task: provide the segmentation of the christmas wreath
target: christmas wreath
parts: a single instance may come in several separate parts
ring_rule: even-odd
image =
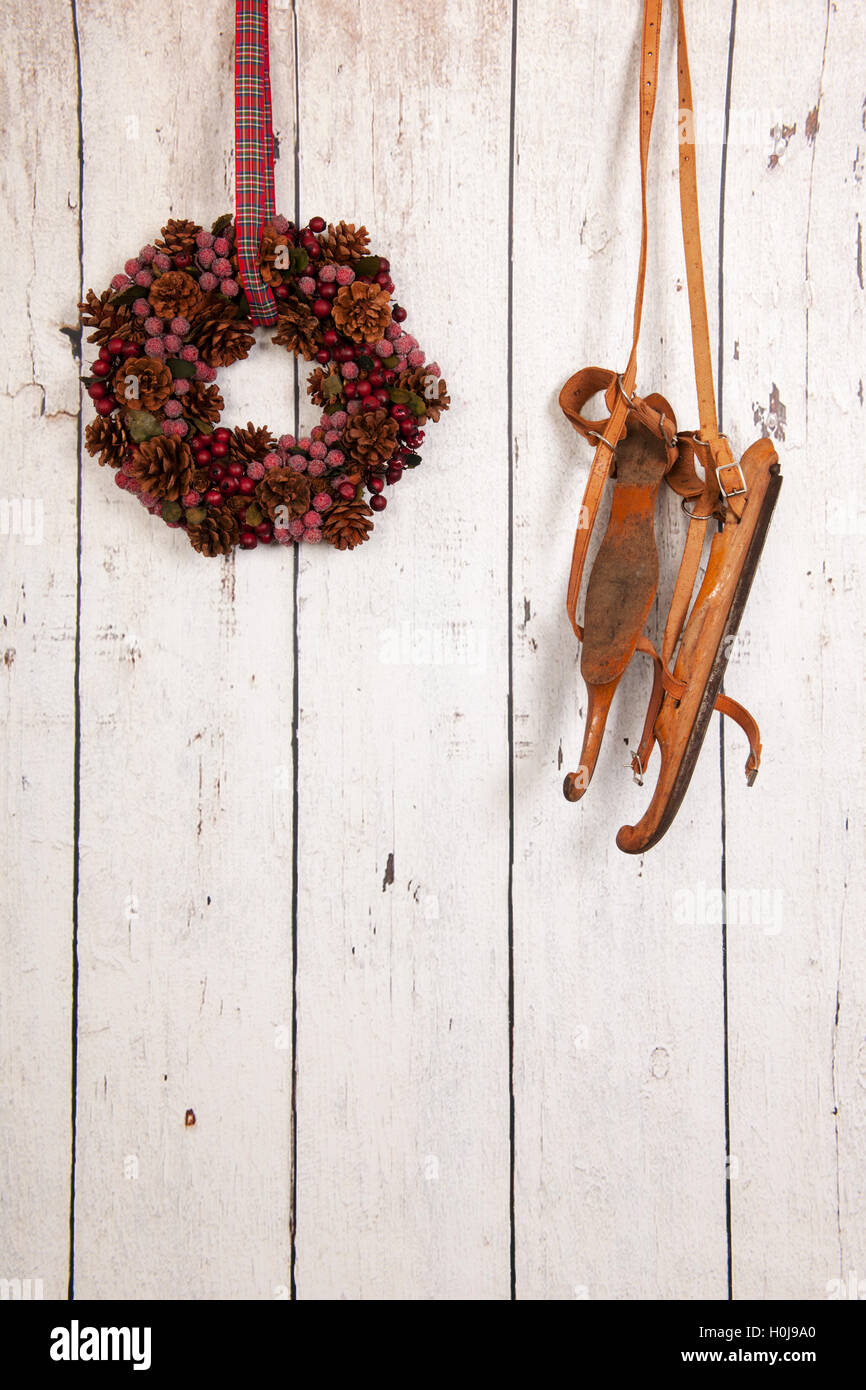
[[[406,310],[394,302],[389,260],[370,253],[366,228],[314,218],[302,229],[280,216],[272,216],[261,229],[256,266],[276,305],[275,343],[314,364],[306,388],[322,415],[308,437],[276,436],[252,423],[232,429],[218,425],[225,405],[216,382],[218,369],[247,357],[254,343],[253,318],[239,267],[235,220],[227,213],[207,231],[190,220],[170,220],[154,244],[142,247],[100,296],[90,290],[79,309],[89,342],[99,345],[98,357],[83,380],[98,416],[84,432],[88,453],[116,470],[115,482],[171,527],[184,529],[194,549],[206,557],[273,543],[321,542],[350,550],[370,537],[374,513],[386,509],[385,487],[419,464],[425,423],[438,420],[449,405],[446,383],[405,327]]]

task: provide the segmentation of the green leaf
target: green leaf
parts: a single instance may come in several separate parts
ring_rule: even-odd
[[[332,373],[324,378],[321,388],[322,394],[328,399],[338,396],[342,394],[342,380],[338,373]]]
[[[417,467],[421,462],[421,456],[416,453],[410,453],[406,455],[404,462],[404,467],[411,468]]]
[[[324,406],[323,412],[329,416],[335,414],[341,407],[339,402],[331,402]]]
[[[181,358],[168,358],[166,363],[169,367],[174,378],[183,378],[190,379],[196,376],[197,364]]]
[[[119,292],[111,298],[110,303],[114,305],[124,305],[129,304],[140,298],[147,298],[147,291],[142,287],[134,284]]]
[[[391,401],[396,404],[408,404],[410,397],[410,393],[407,389],[394,387],[389,389],[388,394]]]
[[[186,510],[185,516],[188,523],[194,525],[199,525],[204,519],[207,514],[207,507],[196,506]]]
[[[292,248],[290,260],[292,273],[297,274],[302,273],[309,266],[309,257],[307,252],[301,246]]]
[[[363,354],[357,360],[360,370],[370,372],[373,368],[375,364],[373,359],[369,355]]]
[[[381,257],[374,255],[368,255],[362,257],[353,265],[357,275],[375,277],[379,270],[381,263]]]
[[[161,434],[162,430],[159,422],[153,414],[145,410],[127,410],[126,421],[130,436],[135,442],[140,443]]]
[[[408,405],[410,410],[416,417],[426,414],[426,404],[423,399],[414,393],[410,393],[408,397]]]
[[[219,236],[232,221],[232,213],[227,213],[218,217],[212,225],[211,232],[215,237]]]
[[[87,386],[91,385],[91,384],[100,379],[93,376],[81,376],[80,381]]]
[[[260,524],[265,518],[260,506],[257,502],[252,502],[247,507],[245,513],[245,525],[250,526],[255,526]]]
[[[178,502],[168,500],[163,502],[161,512],[162,519],[166,522],[175,522],[180,520],[184,510]]]
[[[191,415],[189,418],[191,422],[195,427],[199,433],[206,434],[212,433],[215,427],[213,423]]]
[[[397,368],[399,361],[397,354],[393,354],[389,357],[384,359],[384,364],[387,368],[392,369]]]

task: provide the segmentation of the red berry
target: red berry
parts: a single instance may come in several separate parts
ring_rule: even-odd
[[[107,392],[107,386],[102,382],[98,381],[94,381],[87,387],[88,393],[92,399],[96,400],[104,398]]]
[[[386,385],[392,385],[396,379],[396,372],[392,369],[388,368],[384,373],[384,380]]]
[[[317,352],[315,356],[316,361],[325,366],[331,359],[331,353],[325,348],[323,348]]]
[[[387,505],[387,500],[385,496],[381,495],[373,495],[370,500],[370,506],[374,511],[383,511]]]
[[[386,469],[386,481],[390,484],[394,484],[401,479],[403,470],[392,465]]]
[[[369,395],[372,389],[368,380],[359,380],[357,383],[357,393],[359,397],[363,398]]]
[[[390,271],[390,261],[385,257],[380,257],[380,271],[386,272]]]
[[[384,487],[384,481],[382,477],[378,475],[374,475],[369,479],[368,486],[370,491],[375,494],[381,493]]]
[[[317,216],[310,219],[309,227],[311,231],[318,234],[325,230],[326,223],[321,217]]]
[[[244,466],[241,463],[233,461],[228,464],[227,469],[227,475],[232,478],[240,479],[244,476],[245,470]]]
[[[346,381],[343,385],[343,394],[347,400],[355,398],[356,394],[356,383],[353,381]]]
[[[115,401],[112,399],[105,398],[95,401],[95,409],[98,414],[102,416],[109,416],[115,408]]]
[[[337,332],[333,329],[327,329],[323,335],[323,342],[328,348],[336,346],[339,340]]]
[[[401,419],[399,426],[400,433],[406,436],[414,435],[415,430],[415,426],[413,421],[409,419]]]
[[[382,387],[384,383],[383,378],[380,372],[375,370],[370,373],[368,377],[371,387],[377,388]]]
[[[184,269],[190,264],[190,256],[184,253],[179,253],[174,256],[174,263],[177,268]]]
[[[125,358],[131,358],[141,354],[143,350],[137,343],[127,342],[124,346],[121,355]]]
[[[239,495],[251,496],[255,491],[257,485],[255,479],[248,477],[242,477],[239,483]]]
[[[220,483],[225,476],[225,471],[223,467],[219,465],[214,465],[210,471],[211,480],[216,484]]]
[[[245,530],[240,533],[240,539],[239,541],[241,548],[248,550],[255,549],[258,543],[256,535],[251,530]]]
[[[99,359],[105,361],[110,362],[113,355],[107,346],[101,346],[99,352]]]
[[[224,496],[229,497],[234,496],[238,491],[239,485],[237,480],[230,477],[225,477],[219,484],[220,489]]]
[[[355,356],[355,348],[349,344],[343,344],[338,347],[334,353],[335,360],[341,363],[353,360]]]
[[[402,307],[398,305],[395,305],[392,311],[392,318],[396,323],[400,323],[404,322],[407,316],[407,311]]]
[[[98,359],[93,365],[92,370],[92,374],[98,377],[104,377],[110,374],[111,370],[111,363],[102,359]]]
[[[214,458],[225,458],[228,454],[229,448],[227,443],[217,439],[214,435],[214,441],[211,447],[211,453]]]
[[[212,507],[217,507],[221,505],[223,500],[222,494],[218,490],[212,489],[207,492],[204,497],[204,500],[206,504]]]
[[[212,457],[210,449],[206,448],[196,449],[196,462],[198,466],[204,467],[210,464]]]
[[[316,317],[323,319],[329,316],[331,312],[331,307],[328,301],[320,298],[314,301],[312,308]]]
[[[345,500],[352,500],[355,496],[355,488],[352,484],[347,482],[340,485],[338,491],[341,497]]]
[[[390,278],[387,272],[380,269],[375,278],[376,282],[381,286],[385,286],[390,284]]]
[[[337,292],[337,286],[333,283],[326,283],[318,285],[318,292],[321,298],[328,300],[335,299]]]
[[[231,431],[223,426],[214,431],[212,437],[215,442],[222,443],[229,443],[231,439]]]
[[[376,400],[379,405],[388,407],[389,402],[389,397],[387,391],[383,389],[377,389],[374,394]]]
[[[124,340],[120,338],[116,337],[109,340],[107,344],[107,347],[110,353],[114,356],[120,355],[124,347]]]
[[[270,542],[272,535],[272,531],[270,522],[264,521],[254,528],[255,533],[258,539],[263,542]]]
[[[321,255],[321,249],[316,241],[312,241],[306,248],[311,259],[318,259]]]
[[[289,298],[289,291],[287,285],[281,284],[272,289],[275,297],[281,300],[285,300]]]
[[[401,404],[394,404],[391,408],[391,416],[398,421],[405,421],[409,416],[409,412],[406,406]]]

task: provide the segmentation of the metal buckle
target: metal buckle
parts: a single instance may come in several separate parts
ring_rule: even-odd
[[[732,462],[718,466],[715,470],[720,493],[726,499],[746,495],[748,490],[741,464],[737,462]],[[721,479],[722,472],[730,469],[735,469],[739,476],[740,485],[737,489],[727,490]]]

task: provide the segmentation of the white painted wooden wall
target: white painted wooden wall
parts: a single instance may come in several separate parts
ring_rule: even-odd
[[[207,220],[232,207],[232,5],[11,1],[3,7],[3,496],[43,507],[43,538],[6,526],[3,571],[2,1277],[42,1278],[45,1297],[79,1297],[387,1299],[827,1298],[829,1280],[866,1280],[866,958],[863,941],[863,414],[864,22],[858,0],[688,0],[705,248],[724,426],[739,451],[763,428],[776,436],[786,481],[726,688],[760,715],[766,757],[755,789],[746,791],[740,733],[712,729],[685,805],[667,838],[641,860],[619,854],[613,836],[647,801],[627,770],[649,687],[648,665],[636,662],[618,699],[592,792],[575,808],[559,790],[579,751],[584,697],[564,603],[573,529],[590,455],[557,410],[559,385],[578,366],[624,364],[639,231],[635,127],[640,0],[439,0],[275,0],[271,15],[278,207],[365,222],[391,263],[415,333],[444,367],[454,403],[369,544],[355,553],[272,551],[208,563],[151,520],[82,452],[78,363],[68,334],[81,288],[99,288],[173,214]],[[650,198],[650,278],[638,387],[661,390],[695,424],[676,177],[673,7],[668,4]],[[282,351],[268,347],[223,375],[228,421],[294,428],[294,385]],[[685,523],[671,498],[662,525],[669,585]]]

